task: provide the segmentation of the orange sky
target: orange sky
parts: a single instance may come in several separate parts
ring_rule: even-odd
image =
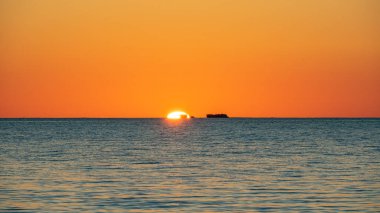
[[[0,0],[0,117],[164,117],[169,111],[179,109],[201,118],[207,113],[227,113],[231,116],[254,117],[380,117],[380,0],[211,0],[115,0]]]

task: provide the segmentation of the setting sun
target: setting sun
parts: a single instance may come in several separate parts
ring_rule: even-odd
[[[176,112],[172,112],[167,115],[167,118],[170,119],[179,119],[188,118],[186,119],[190,118],[190,115],[184,112],[180,111],[174,111]]]

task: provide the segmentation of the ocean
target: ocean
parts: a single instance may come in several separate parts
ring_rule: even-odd
[[[199,119],[174,121],[163,119],[0,119],[0,212],[198,212],[342,212],[346,211],[361,212],[380,212],[380,119]]]

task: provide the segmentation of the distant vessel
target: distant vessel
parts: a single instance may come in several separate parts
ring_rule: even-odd
[[[227,114],[207,114],[207,118],[229,118]]]

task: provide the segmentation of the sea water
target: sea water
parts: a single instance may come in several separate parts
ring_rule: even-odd
[[[61,211],[76,212],[82,211],[95,212],[269,212],[285,211],[338,212],[344,211],[380,212],[380,119],[193,119],[174,121],[163,119],[0,119],[0,212],[57,212]]]

